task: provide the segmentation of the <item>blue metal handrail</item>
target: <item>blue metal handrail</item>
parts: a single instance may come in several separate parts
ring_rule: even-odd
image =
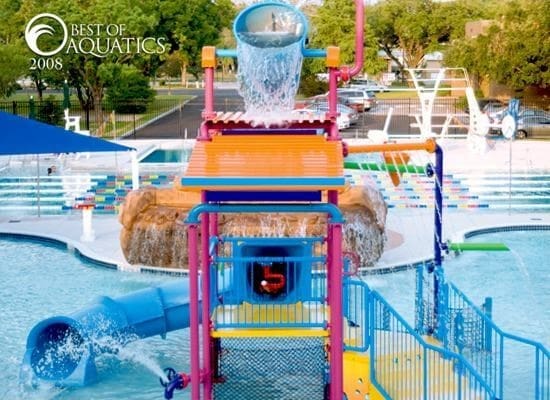
[[[442,399],[497,399],[491,387],[469,362],[459,354],[426,342],[397,312],[379,293],[371,290],[369,298],[370,376],[372,383],[384,398],[395,400],[408,398],[429,399],[437,398]],[[438,373],[433,375],[432,370]],[[446,373],[444,377],[439,374]]]
[[[369,310],[367,306],[369,302],[370,290],[367,284],[356,279],[347,278],[344,280],[343,303],[343,308],[345,320],[344,331],[345,350],[363,352],[369,348]]]
[[[211,310],[215,328],[239,328],[243,329],[258,328],[326,328],[328,312],[326,272],[327,258],[323,249],[324,237],[234,237],[222,236],[211,241],[211,266],[214,276],[225,276],[226,280],[214,279],[211,286]],[[261,255],[264,250],[269,254],[270,250],[284,249],[281,255]],[[234,282],[247,282],[238,290],[234,289]],[[264,268],[274,268],[267,279]],[[257,250],[259,255],[254,255]]]
[[[450,347],[459,351],[477,368],[479,372],[489,383],[499,398],[508,397],[506,381],[515,387],[522,386],[522,392],[526,397],[536,400],[550,400],[550,352],[545,346],[538,342],[505,332],[497,326],[491,318],[477,306],[461,291],[453,283],[447,283],[449,296],[448,305],[451,315],[448,321],[449,327],[448,331],[449,337],[447,341]],[[533,363],[531,368],[520,368],[523,374],[527,373],[527,382],[522,382],[519,373],[512,374],[505,369],[505,360],[509,358],[510,354],[525,358],[526,356],[531,358]],[[465,338],[464,327],[466,323],[476,324],[480,332],[476,338],[469,340]],[[465,320],[464,314],[469,312],[470,320]],[[526,353],[522,348],[527,349]]]
[[[342,213],[336,205],[328,203],[298,204],[259,204],[255,203],[237,204],[211,204],[207,203],[194,206],[189,212],[185,221],[186,224],[197,224],[200,222],[199,217],[201,213],[325,213],[330,215],[331,218],[330,223],[343,223],[344,219]]]

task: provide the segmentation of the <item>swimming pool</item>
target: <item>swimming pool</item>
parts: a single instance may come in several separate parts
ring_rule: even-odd
[[[464,252],[456,256],[450,253],[443,263],[447,280],[452,282],[476,304],[481,305],[486,297],[493,297],[493,318],[497,325],[505,331],[540,342],[548,348],[550,344],[550,286],[546,278],[550,269],[548,261],[550,257],[550,230],[544,230],[539,230],[497,232],[477,235],[466,240],[470,242],[491,242],[504,243],[512,250],[508,252]],[[371,275],[364,278],[372,288],[377,290],[401,313],[411,322],[414,322],[413,308],[415,293],[415,271],[411,269],[386,275]]]
[[[4,282],[0,290],[3,299],[8,299],[0,326],[0,344],[2,351],[0,382],[0,398],[19,399],[43,399],[47,398],[66,399],[82,398],[91,399],[109,399],[122,398],[143,399],[160,398],[162,391],[154,371],[167,365],[184,370],[188,364],[188,332],[184,330],[169,334],[166,341],[157,337],[130,343],[122,354],[122,360],[113,356],[103,356],[97,360],[100,382],[89,387],[59,392],[53,388],[42,388],[38,391],[20,387],[18,374],[28,332],[35,323],[46,317],[59,314],[66,315],[85,307],[98,295],[119,296],[152,285],[161,285],[176,278],[160,275],[127,273],[92,266],[60,247],[0,237],[0,256],[6,261],[0,267]],[[550,256],[550,250],[537,245],[550,242],[550,230],[542,231],[492,233],[474,237],[472,241],[499,241],[507,244],[513,252],[493,253],[463,253],[457,257],[451,257],[443,263],[448,279],[456,283],[477,305],[487,296],[494,297],[494,320],[505,330],[548,344],[548,327],[550,323],[550,294],[543,279],[537,279],[545,275],[544,261]],[[380,291],[408,320],[413,321],[414,289],[414,271],[410,270],[390,274],[365,277],[371,287]],[[179,398],[186,399],[189,391],[177,394]]]
[[[153,285],[161,285],[176,278],[163,275],[128,273],[95,266],[68,252],[64,247],[0,236],[0,272],[3,282],[0,286],[0,296],[3,300],[0,328],[0,399],[102,399],[149,399],[162,397],[162,390],[157,375],[152,371],[169,366],[179,369],[186,369],[188,354],[188,330],[182,330],[168,334],[166,340],[156,337],[130,343],[118,357],[108,355],[97,358],[99,383],[85,388],[61,391],[51,387],[42,387],[36,390],[19,386],[19,371],[29,330],[40,320],[53,315],[68,315],[88,305],[100,294],[115,297]],[[188,395],[181,393],[178,397],[184,399]]]

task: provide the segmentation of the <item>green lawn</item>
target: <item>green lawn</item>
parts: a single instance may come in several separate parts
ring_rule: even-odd
[[[414,90],[410,90],[402,91],[404,90],[400,90],[398,91],[393,91],[376,93],[376,98],[380,100],[399,99],[418,99],[418,95],[416,91]]]

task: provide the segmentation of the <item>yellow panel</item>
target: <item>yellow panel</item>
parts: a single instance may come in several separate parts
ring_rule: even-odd
[[[300,302],[293,304],[251,304],[246,302],[234,307],[220,306],[216,307],[212,315],[212,320],[215,326],[218,321],[221,323],[228,321],[238,324],[264,324],[268,325],[286,323],[300,323],[310,321],[322,321],[327,319],[327,315],[326,308],[320,304],[316,307],[306,307]]]
[[[367,353],[360,353],[347,351],[343,353],[344,369],[344,391],[346,394],[348,400],[364,400],[368,398],[371,400],[382,400],[383,398],[373,385],[372,386],[369,379],[370,373],[370,360]]]
[[[210,336],[217,338],[252,337],[324,337],[328,336],[328,331],[319,328],[301,329],[264,328],[257,329],[224,329],[213,331]]]
[[[326,60],[326,65],[327,67],[338,68],[340,65],[340,48],[336,46],[328,46],[326,50],[327,51]]]
[[[216,66],[215,47],[211,46],[204,46],[202,49],[202,60],[201,62],[202,68],[215,68]]]

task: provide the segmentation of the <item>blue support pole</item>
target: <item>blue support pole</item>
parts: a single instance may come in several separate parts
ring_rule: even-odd
[[[218,57],[237,58],[237,53],[236,49],[216,49],[216,56]]]
[[[490,352],[492,348],[492,330],[491,324],[484,320],[483,319],[484,331],[483,329],[484,339],[484,351]],[[493,301],[492,297],[486,297],[482,307],[482,309],[487,316],[489,320],[492,320]]]
[[[434,215],[434,236],[433,240],[434,252],[434,259],[433,263],[429,268],[429,272],[432,273],[435,271],[433,279],[434,279],[434,321],[435,325],[434,330],[438,330],[445,324],[441,323],[445,320],[445,315],[441,315],[442,312],[446,314],[447,310],[443,306],[440,296],[440,287],[443,283],[444,277],[442,269],[442,247],[443,249],[442,236],[443,204],[443,152],[440,146],[436,144],[435,157],[435,177],[434,196],[435,200]],[[438,332],[438,338],[442,337],[443,332]]]
[[[416,289],[415,312],[415,328],[419,334],[426,334],[424,302],[424,268],[424,264],[420,264],[416,269]]]
[[[444,243],[442,243],[442,230],[443,208],[443,152],[440,146],[436,144],[435,159],[435,177],[434,196],[435,200],[434,217],[434,267],[441,266],[442,262],[442,250],[444,247]]]

